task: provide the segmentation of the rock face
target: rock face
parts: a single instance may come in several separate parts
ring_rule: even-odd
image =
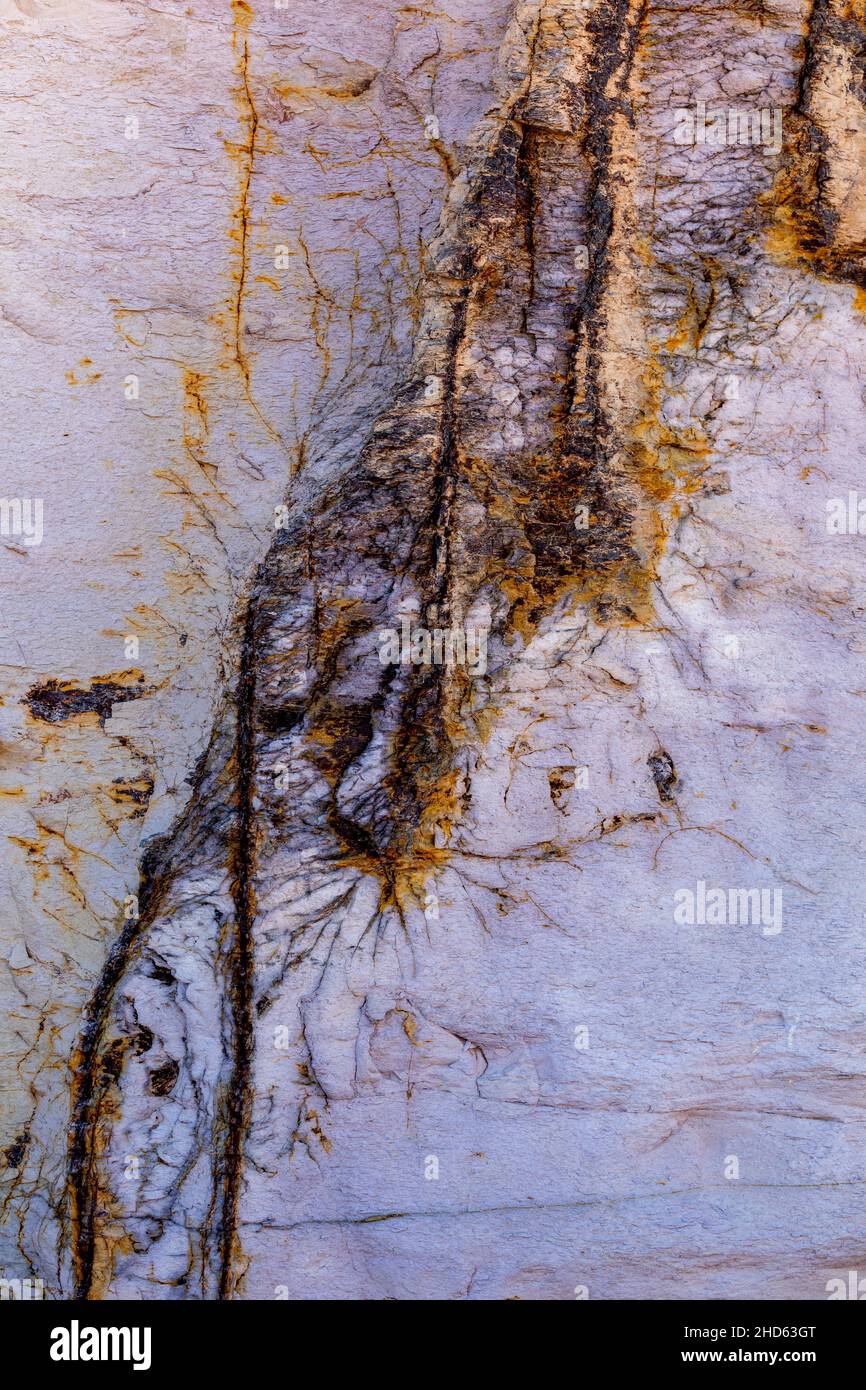
[[[41,243],[43,211],[76,225],[95,206],[105,229],[54,294],[69,315],[83,284],[112,306],[121,340],[104,350],[117,381],[136,377],[140,394],[77,404],[71,481],[44,488],[48,518],[94,477],[93,443],[119,430],[129,461],[112,505],[140,540],[99,552],[82,620],[134,661],[52,651],[57,609],[38,618],[11,684],[8,787],[20,777],[9,874],[21,918],[5,926],[7,1272],[40,1276],[54,1298],[817,1298],[859,1261],[863,1165],[864,951],[858,851],[864,827],[856,742],[862,703],[864,545],[858,512],[864,381],[863,5],[837,0],[655,5],[644,0],[452,5],[449,11],[237,4],[216,24],[205,5],[146,12],[69,3],[49,42],[59,64],[103,17],[128,43],[117,73],[157,105],[142,166],[83,157],[76,194],[29,175],[25,233]],[[120,309],[96,245],[118,244],[118,210],[99,199],[135,199],[159,253],[125,266]],[[3,539],[31,606],[39,583],[69,589],[66,518],[38,547]],[[46,299],[24,284],[2,312],[20,342],[20,402],[32,410],[34,345],[52,322]],[[43,7],[22,1],[14,28],[22,94]],[[91,337],[76,328],[74,391],[100,370]],[[51,379],[44,433],[64,419]],[[83,67],[82,93],[101,75],[99,54]]]

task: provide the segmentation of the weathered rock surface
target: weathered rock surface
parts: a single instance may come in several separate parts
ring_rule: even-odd
[[[216,22],[209,7],[65,5],[13,5],[8,109],[20,135],[23,212],[4,220],[13,289],[2,305],[15,371],[10,423],[45,472],[5,474],[3,493],[46,498],[42,546],[4,537],[4,563],[19,580],[7,635],[8,916],[3,932],[6,1270],[40,1276],[54,1298],[824,1298],[827,1279],[858,1265],[863,1184],[864,942],[859,875],[864,546],[856,521],[864,394],[863,5],[831,0],[662,5],[626,0],[405,8],[234,5]],[[34,163],[31,106],[57,100],[31,56],[37,39],[76,88],[50,159]],[[458,633],[471,649],[437,661],[423,634]],[[855,524],[830,526],[836,498]]]

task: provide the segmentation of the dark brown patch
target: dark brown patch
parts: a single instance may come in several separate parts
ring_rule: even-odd
[[[148,1087],[151,1094],[155,1096],[164,1096],[169,1094],[175,1086],[179,1073],[179,1063],[173,1059],[169,1059],[166,1063],[149,1074]]]
[[[673,803],[674,799],[673,791],[679,780],[672,758],[664,749],[659,748],[648,757],[647,763],[652,775],[661,801],[668,804]]]
[[[31,1138],[30,1132],[26,1130],[16,1136],[12,1144],[3,1151],[7,1167],[12,1168],[18,1168],[22,1163]]]
[[[116,677],[95,677],[89,687],[78,686],[73,683],[53,679],[31,688],[24,699],[33,717],[51,723],[58,723],[80,715],[93,713],[97,715],[101,726],[112,713],[113,705],[140,698],[152,690],[146,686],[142,672],[128,673],[129,684]]]

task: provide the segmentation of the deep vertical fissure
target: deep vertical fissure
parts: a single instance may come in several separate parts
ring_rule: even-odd
[[[612,20],[599,15],[599,27],[595,33],[595,57],[588,86],[584,147],[589,166],[589,185],[587,197],[587,234],[589,245],[589,270],[585,292],[577,311],[574,331],[577,345],[584,339],[587,355],[584,396],[593,450],[605,424],[602,408],[598,398],[598,378],[600,350],[605,324],[603,301],[609,279],[609,249],[614,223],[614,202],[609,183],[613,145],[612,122],[615,111],[622,109],[622,97],[609,95],[610,85],[618,68],[625,68],[619,86],[623,89],[631,73],[642,27],[649,9],[649,0],[644,0],[632,24],[627,24],[631,0],[616,0]]]
[[[433,519],[433,561],[432,570],[434,585],[433,601],[440,604],[448,602],[450,582],[450,550],[453,503],[459,468],[458,432],[456,402],[457,376],[457,360],[466,330],[468,304],[472,281],[472,268],[470,268],[456,304],[448,340],[446,366],[443,384],[443,401],[441,423],[441,440],[435,484],[435,501]]]
[[[235,748],[237,815],[232,886],[235,934],[229,963],[231,1019],[233,1053],[232,1068],[224,1109],[225,1139],[221,1167],[221,1213],[219,1229],[219,1299],[231,1298],[239,1196],[245,1138],[251,1109],[251,1076],[253,1049],[253,946],[252,937],[255,908],[253,879],[255,850],[253,795],[255,771],[255,718],[257,605],[255,591],[247,607],[238,680]]]
[[[522,309],[522,330],[524,334],[530,334],[529,319],[535,297],[536,263],[535,228],[537,195],[536,190],[536,164],[537,160],[536,131],[531,124],[524,122],[522,128],[521,141],[517,157],[516,176],[518,200],[523,228],[524,248],[527,261],[528,282],[526,296]]]

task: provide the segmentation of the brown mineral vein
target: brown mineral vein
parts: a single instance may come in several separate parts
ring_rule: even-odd
[[[239,188],[234,217],[235,224],[230,234],[237,245],[237,267],[233,274],[235,291],[229,310],[231,322],[231,355],[241,379],[242,389],[247,403],[272,440],[286,448],[281,434],[266,416],[254,396],[251,364],[243,341],[245,300],[249,270],[249,245],[252,219],[251,194],[257,153],[260,121],[250,79],[249,27],[254,14],[244,0],[232,0],[232,11],[235,24],[233,43],[237,52],[237,70],[240,82],[240,121],[246,132],[244,142],[239,145],[226,144],[227,150],[236,156],[239,164]]]

